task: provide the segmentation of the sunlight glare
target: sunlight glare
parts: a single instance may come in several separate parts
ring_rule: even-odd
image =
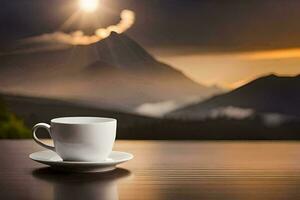
[[[79,0],[79,5],[81,9],[87,12],[93,12],[98,8],[99,0]]]

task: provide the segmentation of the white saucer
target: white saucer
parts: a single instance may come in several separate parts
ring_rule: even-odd
[[[41,151],[30,154],[29,157],[34,161],[48,165],[56,169],[61,170],[71,171],[78,172],[104,172],[114,170],[118,164],[125,162],[132,159],[133,155],[129,153],[116,151],[112,151],[108,158],[107,159],[103,161],[93,162],[86,162],[68,161],[64,161],[58,156],[56,152],[49,150],[43,150],[45,151]]]

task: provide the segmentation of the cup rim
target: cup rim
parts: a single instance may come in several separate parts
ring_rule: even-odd
[[[81,125],[96,124],[100,124],[107,123],[116,122],[117,120],[113,118],[103,117],[98,117],[80,116],[75,116],[73,117],[60,117],[52,119],[51,118],[51,123],[60,124],[77,125]]]

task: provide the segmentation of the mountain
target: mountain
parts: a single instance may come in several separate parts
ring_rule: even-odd
[[[193,118],[193,119],[206,117],[209,116],[215,117],[220,114],[225,115],[229,113],[238,117],[238,115],[246,117],[254,113],[270,113],[283,115],[293,117],[300,117],[300,75],[292,77],[281,77],[274,75],[269,75],[257,79],[236,89],[225,94],[218,95],[202,102],[187,106],[181,109],[179,109],[168,114],[168,117]]]
[[[162,63],[157,60],[132,39],[123,34],[112,33],[109,37],[96,43],[89,45],[80,45],[76,46],[39,43],[24,43],[16,48],[15,51],[5,52],[0,55],[0,91],[4,93],[10,93],[29,96],[35,96],[68,100],[81,103],[89,106],[110,108],[128,111],[134,111],[137,107],[146,103],[153,103],[173,100],[179,103],[183,103],[193,98],[199,99],[208,97],[221,91],[213,87],[206,87],[194,82],[188,78],[181,72],[166,64]]]

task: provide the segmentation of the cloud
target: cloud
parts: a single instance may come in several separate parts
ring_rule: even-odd
[[[248,118],[254,115],[255,114],[255,110],[248,108],[241,108],[232,106],[228,106],[226,107],[222,107],[211,110],[206,116],[205,118],[214,118],[212,119],[220,118],[224,118],[224,117],[232,119],[241,120]],[[281,114],[275,113],[265,113],[261,115],[262,117],[262,121],[266,126],[273,127],[280,126],[280,125],[288,120],[288,117]]]
[[[204,99],[198,96],[190,96],[183,100],[179,101],[172,100],[159,102],[153,103],[145,103],[137,107],[135,110],[138,114],[155,117],[162,117],[166,114],[177,109],[185,106],[192,103],[198,102]]]
[[[233,119],[237,119],[239,120],[247,118],[253,115],[255,110],[247,108],[241,108],[232,106],[228,106],[226,107],[222,107],[211,110],[207,116],[207,118],[212,118],[214,119],[224,117]]]
[[[263,117],[263,121],[266,126],[275,127],[280,125],[286,121],[287,119],[288,118],[280,114],[274,113],[267,113],[269,114],[264,114]]]
[[[26,41],[31,42],[54,42],[73,45],[86,45],[94,43],[106,38],[112,33],[110,32],[122,33],[129,29],[134,23],[135,21],[135,14],[133,11],[129,10],[123,10],[120,15],[120,20],[118,24],[108,26],[108,27],[104,28],[100,28],[96,29],[93,35],[86,35],[81,31],[80,30],[70,33],[59,32],[49,33],[38,36],[33,37],[26,39]]]
[[[144,115],[156,117],[161,117],[165,114],[176,109],[180,105],[174,101],[163,101],[165,102],[151,103],[145,103],[139,106],[136,110],[137,113]]]

